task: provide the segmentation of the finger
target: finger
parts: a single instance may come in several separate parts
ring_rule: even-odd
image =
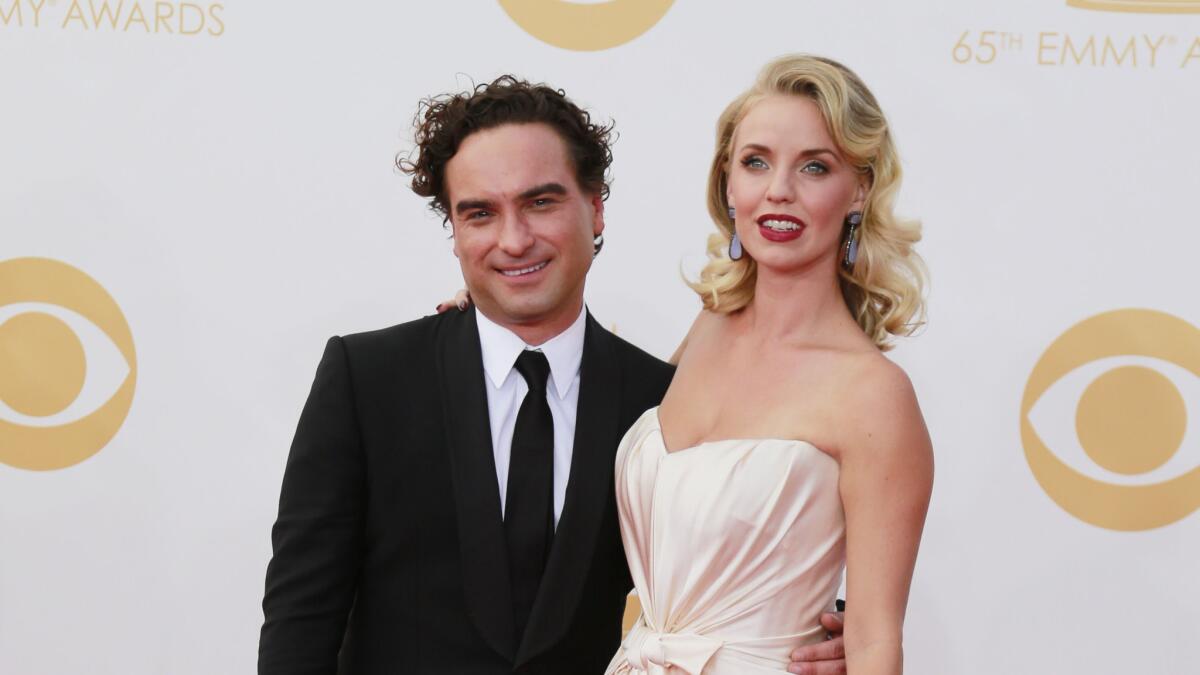
[[[820,620],[821,625],[828,631],[835,634],[841,634],[844,630],[844,612],[833,612],[831,613],[825,613],[821,615]]]
[[[435,308],[436,313],[440,314],[445,312],[449,308],[448,304],[443,302],[438,304]]]
[[[791,654],[791,661],[796,662],[807,662],[838,661],[844,659],[845,655],[843,638],[838,637],[822,642],[797,648]]]
[[[465,311],[470,303],[470,296],[467,289],[461,289],[456,292],[454,299],[456,305],[460,311]]]

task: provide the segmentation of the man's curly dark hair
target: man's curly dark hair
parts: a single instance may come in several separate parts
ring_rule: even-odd
[[[593,123],[590,114],[565,97],[565,91],[542,84],[531,84],[512,75],[502,75],[490,83],[480,84],[465,92],[435,96],[422,100],[414,119],[416,160],[401,156],[396,163],[399,169],[411,177],[411,188],[416,194],[430,199],[430,208],[448,223],[450,210],[445,182],[445,168],[464,140],[473,133],[506,124],[543,123],[554,129],[565,142],[581,188],[607,199],[609,193],[608,172],[612,159],[610,144],[613,134],[613,125]]]

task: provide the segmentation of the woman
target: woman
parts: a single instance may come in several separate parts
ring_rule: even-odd
[[[896,674],[902,671],[901,627],[933,475],[931,444],[910,383],[903,371],[881,354],[893,335],[909,334],[921,307],[921,264],[911,249],[920,228],[896,219],[891,211],[901,172],[886,121],[869,89],[850,70],[828,59],[801,55],[783,57],[765,66],[753,87],[730,104],[720,118],[708,190],[709,209],[719,229],[709,242],[710,260],[693,286],[705,306],[676,355],[678,372],[660,407],[647,411],[629,431],[617,452],[616,485],[623,540],[644,612],[608,669],[610,673],[730,674],[784,672],[791,648],[823,639],[818,616],[832,605],[845,563],[847,579],[846,655],[850,675]]]

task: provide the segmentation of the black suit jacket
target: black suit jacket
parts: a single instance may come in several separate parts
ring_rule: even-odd
[[[615,450],[622,435],[642,412],[660,402],[674,369],[601,328],[589,315],[586,326],[574,447],[566,498],[549,560],[525,636],[518,645],[513,624],[507,557],[491,443],[484,377],[475,311],[441,314],[378,331],[329,340],[289,453],[273,537],[274,556],[268,568],[259,656],[259,674],[401,674],[602,673],[619,643],[624,599],[631,585],[619,533],[612,478]]]

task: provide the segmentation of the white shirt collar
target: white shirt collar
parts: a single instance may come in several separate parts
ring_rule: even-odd
[[[528,345],[516,334],[492,321],[481,312],[476,310],[477,321],[484,369],[488,377],[498,390],[502,386],[513,370],[517,358],[524,349],[537,349],[544,353],[549,363],[554,388],[560,400],[567,396],[580,369],[584,343],[586,307],[583,307],[575,321],[564,331],[539,346]]]

